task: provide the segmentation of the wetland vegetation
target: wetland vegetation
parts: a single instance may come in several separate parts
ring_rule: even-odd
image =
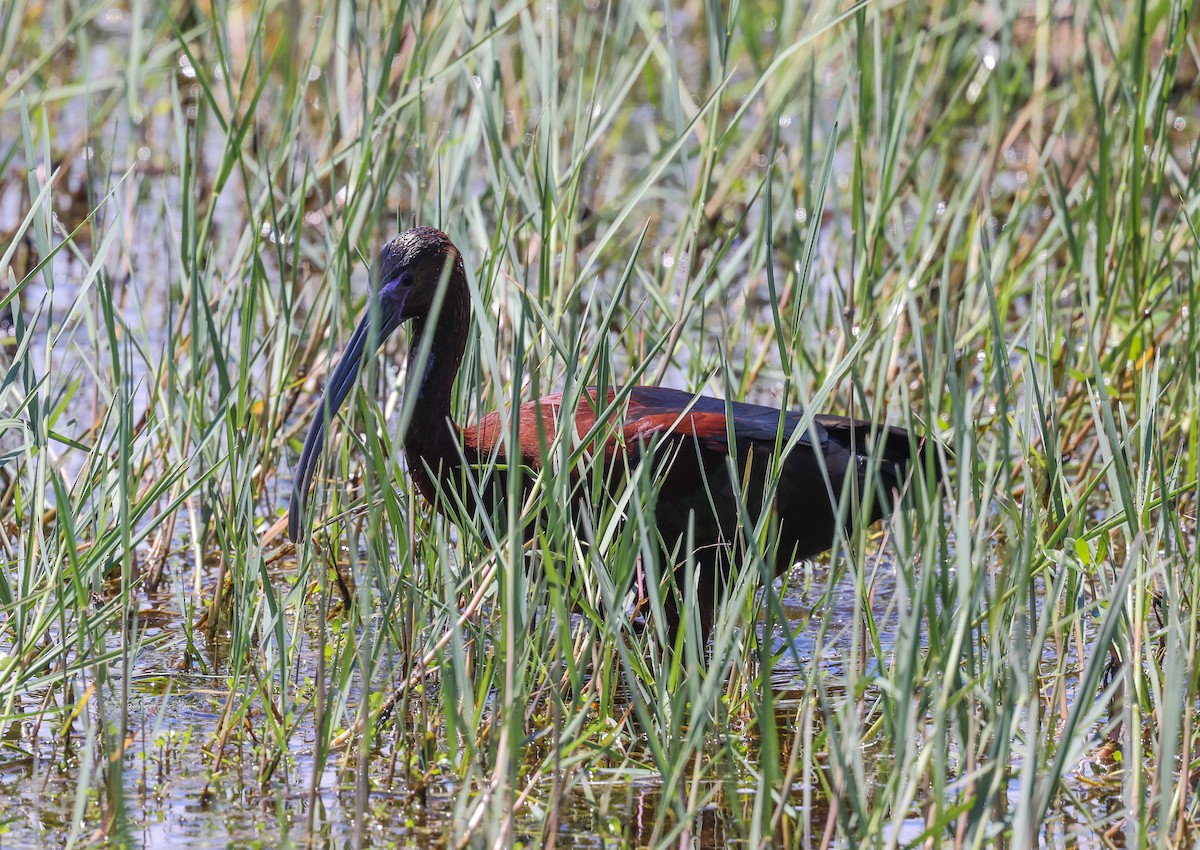
[[[1200,442],[1197,25],[1188,0],[680,2],[284,2],[11,0],[0,7],[0,770],[0,846],[377,847],[1191,847],[1200,818],[1196,512]],[[399,445],[412,412],[401,392],[404,334],[390,341],[344,409],[313,492],[313,543],[295,548],[284,534],[292,471],[326,377],[366,302],[368,265],[385,239],[415,223],[443,228],[463,251],[477,307],[454,405],[458,421],[565,388],[636,381],[871,419],[932,435],[953,451],[940,487],[924,474],[910,482],[912,510],[838,540],[832,552],[769,583],[769,527],[757,528],[707,649],[691,635],[677,653],[629,616],[655,482],[636,477],[618,502],[572,523],[553,468],[525,509],[544,518],[532,543],[483,518],[458,524],[434,515],[409,483]]]

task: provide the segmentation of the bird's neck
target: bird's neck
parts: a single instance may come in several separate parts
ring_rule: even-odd
[[[462,445],[460,432],[451,419],[451,402],[453,385],[464,355],[470,318],[469,293],[462,266],[452,271],[441,308],[436,317],[414,318],[410,337],[406,394],[415,394],[413,413],[404,442],[411,473],[424,496],[432,501],[437,490],[427,469],[433,472],[435,478],[444,476],[461,464]],[[432,335],[427,356],[422,357],[421,352],[427,334]]]

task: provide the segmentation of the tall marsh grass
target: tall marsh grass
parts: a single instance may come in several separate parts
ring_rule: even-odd
[[[399,846],[1189,846],[1197,823],[1197,478],[1200,402],[1196,27],[1190,2],[1094,3],[570,3],[15,3],[0,12],[0,550],[0,786],[28,815],[3,822],[19,846],[190,842]],[[558,390],[575,400],[589,384],[655,383],[904,426],[953,450],[908,483],[909,511],[838,541],[829,557],[770,582],[770,526],[744,528],[746,555],[706,648],[690,628],[677,652],[664,647],[655,592],[644,629],[628,609],[639,574],[660,575],[648,468],[582,519],[568,511],[568,475],[545,473],[532,504],[509,500],[501,517],[466,498],[438,518],[408,484],[398,440],[412,417],[402,390],[403,336],[388,344],[334,430],[314,496],[313,543],[295,550],[282,535],[290,475],[327,371],[365,304],[367,267],[384,238],[417,222],[444,228],[466,255],[475,322],[455,396],[459,421]],[[578,469],[582,447],[568,438],[546,446],[550,470]],[[523,511],[540,519],[533,543],[511,533]]]

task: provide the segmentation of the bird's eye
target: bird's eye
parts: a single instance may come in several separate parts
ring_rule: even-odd
[[[396,278],[396,286],[403,288],[408,288],[413,284],[414,278],[413,274],[408,271],[404,271]]]

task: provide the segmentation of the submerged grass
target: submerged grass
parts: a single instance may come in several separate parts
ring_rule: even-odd
[[[0,309],[9,320],[0,383],[0,785],[39,815],[6,826],[25,845],[146,844],[165,838],[250,840],[264,822],[280,843],[670,846],[1186,846],[1200,815],[1195,789],[1198,402],[1197,61],[1192,4],[717,4],[284,4],[16,4],[0,10]],[[438,225],[465,251],[475,322],[456,396],[459,421],[560,389],[569,404],[590,384],[664,383],[727,397],[846,413],[931,434],[953,450],[944,480],[927,468],[909,484],[910,511],[838,542],[829,558],[771,583],[771,528],[746,526],[742,566],[707,649],[689,628],[678,652],[665,651],[653,592],[645,631],[627,611],[638,570],[662,574],[652,525],[653,469],[578,518],[563,471],[581,467],[587,440],[552,440],[534,499],[496,512],[467,498],[437,518],[408,484],[397,443],[411,419],[390,342],[334,433],[315,494],[314,543],[295,552],[281,534],[290,473],[325,374],[364,304],[366,268],[382,240],[412,223]],[[541,524],[532,544],[511,533],[523,512]],[[270,802],[254,820],[242,813],[239,794]],[[184,814],[179,794],[217,815]]]

